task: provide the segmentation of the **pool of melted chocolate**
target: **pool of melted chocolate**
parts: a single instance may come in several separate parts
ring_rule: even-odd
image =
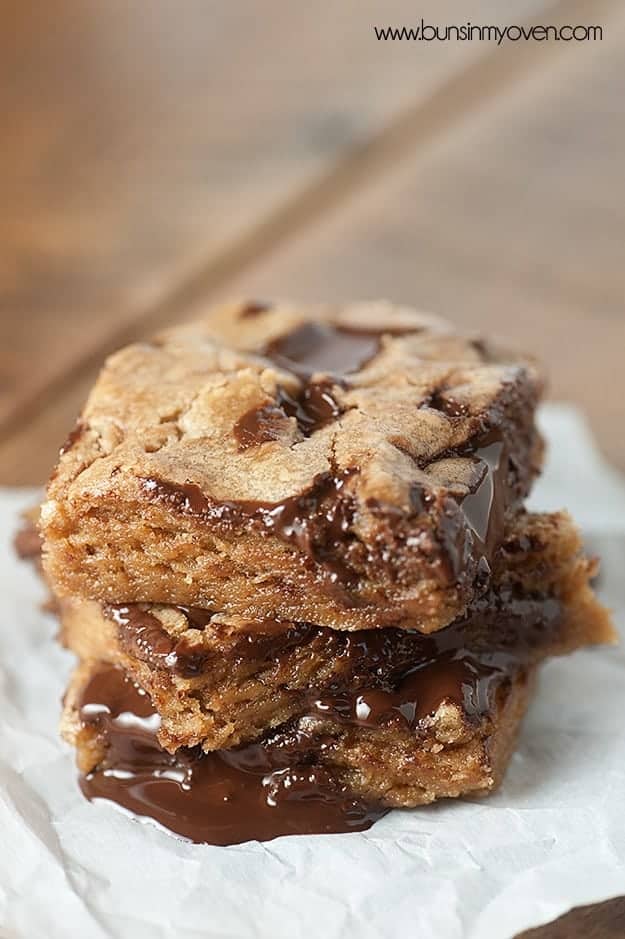
[[[221,845],[276,838],[281,835],[363,831],[387,810],[354,797],[332,770],[332,749],[336,736],[355,728],[395,727],[399,734],[415,734],[415,751],[429,718],[444,700],[457,706],[466,722],[476,724],[493,713],[514,678],[534,656],[533,649],[549,640],[559,621],[559,603],[545,598],[517,600],[506,597],[508,630],[500,630],[499,646],[492,645],[487,634],[468,639],[465,621],[427,637],[421,636],[391,683],[382,677],[374,685],[352,688],[330,687],[321,692],[309,691],[301,718],[272,732],[265,741],[206,754],[197,748],[165,752],[157,741],[160,720],[148,696],[121,669],[104,665],[86,685],[79,704],[82,725],[93,728],[104,744],[105,759],[81,780],[81,789],[89,799],[101,798],[118,803],[138,816],[152,818],[173,832],[193,841]],[[156,642],[156,654],[170,655],[154,618],[144,610],[125,607],[114,611],[121,624],[137,630],[146,647]],[[390,631],[373,630],[349,636],[350,645],[363,644],[362,654],[382,668],[384,645]],[[474,612],[486,624],[501,611],[490,603]],[[192,613],[200,629],[207,614]]]
[[[327,769],[310,761],[311,741],[304,732],[291,734],[276,746],[257,744],[205,754],[199,748],[182,749],[172,756],[160,747],[156,735],[160,722],[148,696],[119,669],[109,665],[96,673],[83,691],[80,703],[81,722],[96,729],[107,749],[105,760],[94,771],[81,777],[80,787],[87,798],[111,800],[138,816],[151,818],[173,832],[196,843],[230,845],[252,840],[266,841],[284,835],[363,831],[387,811],[354,798]]]

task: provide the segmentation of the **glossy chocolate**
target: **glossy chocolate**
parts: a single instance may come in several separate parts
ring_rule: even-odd
[[[541,648],[552,641],[560,622],[560,605],[557,599],[540,595],[521,594],[507,586],[497,591],[491,590],[473,603],[467,614],[449,627],[427,636],[415,630],[386,628],[350,632],[321,627],[308,623],[282,623],[267,619],[229,631],[223,639],[219,637],[220,623],[211,625],[212,636],[206,645],[193,640],[194,627],[189,616],[200,622],[212,616],[208,611],[180,608],[187,618],[187,630],[178,640],[166,633],[157,617],[149,613],[146,603],[104,607],[104,613],[116,623],[121,644],[132,656],[157,668],[166,669],[184,678],[209,680],[217,656],[221,666],[226,659],[234,671],[241,663],[254,662],[256,669],[289,661],[289,654],[293,648],[310,649],[310,656],[332,664],[324,691],[342,693],[368,686],[376,690],[394,691],[410,674],[442,660],[465,663],[469,671],[479,662],[496,671],[509,667],[509,660],[524,661],[532,659]],[[420,678],[430,681],[424,671]]]
[[[287,415],[277,404],[269,403],[259,408],[253,408],[242,415],[232,428],[239,450],[243,451],[267,442],[278,440],[288,429],[289,424]]]
[[[333,381],[328,378],[304,383],[298,396],[289,395],[282,387],[277,388],[276,400],[257,408],[250,409],[235,424],[233,430],[240,451],[263,443],[279,439],[290,427],[289,418],[295,418],[298,429],[304,436],[309,436],[315,431],[325,426],[340,416],[341,408],[333,394]]]
[[[229,529],[248,521],[264,534],[271,534],[294,547],[319,566],[334,589],[340,584],[346,601],[352,588],[357,587],[358,571],[376,561],[373,551],[357,544],[352,523],[357,508],[345,485],[351,475],[359,471],[355,468],[337,473],[323,473],[316,477],[309,489],[278,503],[243,500],[215,502],[193,483],[175,484],[159,478],[142,479],[143,488],[150,497],[166,501],[179,510]],[[278,387],[276,398],[243,414],[232,429],[240,451],[280,439],[292,430],[288,419],[295,418],[299,432],[307,436],[340,417],[342,407],[337,400],[338,388],[347,386],[345,376],[369,362],[378,353],[385,330],[364,330],[307,322],[268,344],[262,353],[298,376],[302,384],[296,397]],[[433,572],[449,583],[478,578],[487,583],[492,557],[503,534],[505,511],[518,498],[517,486],[510,473],[507,449],[502,430],[492,429],[477,436],[461,448],[437,455],[438,460],[450,457],[470,459],[481,467],[474,489],[463,496],[436,498],[423,488],[414,515],[427,514],[435,519],[437,539],[430,553]],[[464,407],[441,385],[421,406],[439,409],[453,419],[464,415]],[[379,502],[374,507],[369,499],[369,505],[388,532],[386,539],[392,539],[396,520],[404,521],[405,513]],[[423,525],[421,545],[428,544],[428,524]],[[402,544],[406,539],[404,532],[398,540]]]
[[[209,667],[215,656],[225,654],[205,647],[187,634],[177,638],[167,633],[160,621],[149,609],[147,604],[108,605],[104,607],[104,614],[118,626],[118,635],[122,646],[131,656],[156,668],[166,669],[183,678],[194,679]],[[283,654],[293,647],[305,643],[318,629],[307,623],[284,624],[269,620],[256,622],[252,631],[242,631],[228,645],[228,650],[234,666],[251,659],[271,663],[276,655]],[[173,608],[183,613],[187,620],[186,629],[196,632],[206,629],[214,614],[210,611],[180,606]],[[219,624],[213,628],[219,630]]]
[[[307,381],[314,373],[324,373],[339,376],[347,375],[360,369],[370,361],[379,351],[384,330],[359,330],[315,322],[306,322],[269,343],[262,351],[265,356],[272,359],[278,366],[292,372]]]
[[[455,704],[467,720],[475,723],[491,712],[495,705],[497,691],[509,681],[519,668],[519,660],[504,655],[476,658],[467,651],[462,651],[457,654],[448,654],[416,666],[402,676],[396,688],[377,687],[341,693],[313,695],[310,699],[311,713],[358,726],[374,728],[400,722],[412,731],[425,719],[434,713],[443,700]]]
[[[171,831],[199,844],[230,845],[252,840],[267,841],[282,835],[342,832],[365,830],[386,811],[355,800],[325,768],[311,762],[311,742],[305,734],[292,734],[278,745],[254,744],[233,750],[204,754],[197,749],[181,750],[172,756],[160,748],[155,735],[160,721],[147,696],[118,669],[106,666],[93,677],[84,690],[80,702],[80,721],[96,730],[107,751],[101,765],[81,778],[81,789],[88,799],[104,799],[118,803],[138,816],[152,818]]]
[[[490,576],[490,563],[504,531],[506,509],[515,502],[514,483],[510,475],[507,448],[499,431],[492,431],[471,442],[458,453],[445,454],[441,456],[459,456],[473,461],[478,468],[477,478],[470,491],[462,496],[448,497],[444,509],[439,518],[438,537],[443,549],[440,559],[445,579],[451,582],[461,581],[466,571],[471,570],[476,581],[482,580],[486,587]]]
[[[162,751],[155,736],[160,724],[148,698],[118,668],[105,667],[95,675],[83,693],[79,709],[82,722],[95,728],[107,749],[104,761],[80,782],[88,798],[105,798],[119,803],[138,815],[152,817],[173,831],[195,841],[224,845],[251,839],[267,840],[282,834],[362,830],[383,813],[352,798],[330,769],[333,743],[351,726],[370,729],[395,727],[400,734],[415,734],[415,752],[432,716],[442,702],[456,705],[464,722],[475,725],[494,712],[511,682],[554,643],[560,624],[560,603],[554,598],[534,596],[507,588],[476,601],[468,615],[451,626],[429,636],[405,630],[370,630],[345,634],[301,623],[273,636],[278,656],[287,638],[299,646],[328,636],[334,654],[343,666],[322,690],[302,690],[300,712],[289,726],[276,729],[264,742],[209,754],[181,748],[174,756]],[[146,655],[145,642],[156,641],[155,663],[175,669],[178,649],[164,658],[160,635],[139,608],[133,621],[141,636],[137,648]],[[253,655],[272,654],[271,638],[242,634]],[[132,607],[116,615],[122,626],[133,623]]]
[[[309,490],[278,503],[245,500],[212,502],[195,483],[174,484],[156,478],[142,479],[142,486],[148,496],[167,502],[178,511],[196,516],[229,530],[248,521],[264,534],[272,534],[282,541],[295,547],[310,559],[325,565],[331,579],[349,580],[351,573],[341,559],[337,549],[345,540],[349,531],[354,507],[345,485],[356,470],[346,470],[337,475],[326,473],[318,475]]]

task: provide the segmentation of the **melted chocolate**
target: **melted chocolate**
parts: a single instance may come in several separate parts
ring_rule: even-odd
[[[477,448],[471,455],[474,460],[480,462],[484,468],[476,488],[461,501],[461,508],[484,553],[488,554],[492,552],[496,538],[503,529],[505,511],[507,499],[507,468],[504,441],[495,439]]]
[[[176,608],[184,614],[188,623],[188,628],[199,630],[203,630],[210,623],[215,611],[203,608],[178,605]]]
[[[290,396],[281,386],[277,390],[276,401],[248,410],[235,424],[233,430],[240,451],[266,442],[279,439],[288,428],[288,418],[295,418],[299,431],[305,436],[310,436],[314,431],[323,427],[340,416],[342,411],[332,392],[334,382],[328,378],[306,383],[297,397]]]
[[[427,730],[427,720],[443,701],[457,704],[468,722],[477,723],[492,712],[509,683],[551,643],[560,625],[560,603],[555,599],[504,588],[475,602],[467,617],[430,636],[404,630],[383,629],[335,635],[335,631],[298,623],[284,634],[300,645],[307,641],[307,629],[314,638],[326,634],[341,647],[334,652],[344,661],[344,669],[331,686],[303,695],[301,720],[272,732],[264,742],[209,754],[182,748],[173,756],[160,749],[156,736],[160,723],[148,697],[119,670],[111,666],[96,673],[83,693],[79,708],[82,722],[95,727],[106,748],[106,757],[96,770],[82,778],[81,786],[87,798],[104,798],[118,803],[138,815],[151,817],[169,829],[196,842],[231,844],[251,839],[266,840],[285,834],[364,830],[384,811],[357,801],[323,764],[325,757],[331,762],[337,724],[372,729],[389,726],[417,735]],[[136,621],[147,637],[159,637],[138,610]],[[247,636],[257,655],[257,637]],[[321,729],[314,730],[315,718],[321,721]],[[119,618],[132,621],[127,613]]]
[[[539,595],[533,596],[508,587],[475,601],[467,615],[450,626],[430,635],[404,630],[383,629],[349,633],[345,658],[360,656],[368,667],[368,686],[331,690],[307,696],[311,713],[359,726],[376,727],[399,722],[413,730],[445,700],[456,704],[469,722],[477,723],[494,708],[499,690],[505,686],[552,641],[560,626],[561,608],[558,599]]]
[[[381,340],[386,330],[361,330],[314,322],[306,322],[269,343],[262,351],[265,356],[272,359],[278,366],[290,371],[307,381],[314,373],[322,372],[338,376],[343,376],[359,370],[374,358],[380,350]]]
[[[158,619],[139,604],[130,605],[112,605],[105,608],[105,614],[113,620],[118,626],[118,632],[123,645],[132,656],[151,665],[158,665],[166,662],[173,652],[175,644],[173,639],[166,631]]]
[[[234,425],[233,432],[240,451],[268,442],[278,440],[288,427],[287,414],[276,404],[270,403],[258,408],[253,408],[246,412]]]
[[[471,491],[460,497],[448,498],[439,522],[439,538],[445,549],[441,563],[445,578],[450,581],[457,581],[470,566],[470,558],[474,558],[474,575],[487,586],[490,575],[490,561],[500,541],[504,528],[506,509],[514,502],[514,488],[509,478],[509,464],[506,444],[498,431],[492,431],[477,440],[471,442],[459,452],[441,454],[438,458],[459,456],[473,460],[479,466],[479,475]],[[461,514],[457,512],[456,506],[460,506]],[[467,538],[466,525],[470,531]]]
[[[344,492],[346,483],[355,470],[346,470],[335,476],[331,473],[324,473],[317,476],[312,487],[308,491],[276,503],[247,500],[213,502],[194,483],[174,484],[155,478],[143,479],[144,491],[151,497],[167,502],[180,512],[202,518],[230,530],[245,521],[249,521],[263,533],[271,533],[282,541],[294,546],[310,559],[324,564],[332,580],[350,580],[351,573],[338,557],[337,548],[345,540],[350,528],[353,511],[352,499]]]
[[[279,746],[255,744],[231,750],[205,754],[198,749],[180,750],[173,756],[160,747],[155,736],[160,722],[146,694],[136,687],[120,670],[110,666],[96,673],[83,691],[79,709],[83,724],[94,726],[106,746],[106,757],[96,770],[80,778],[81,789],[87,798],[112,800],[140,817],[152,818],[171,831],[197,843],[227,845],[252,840],[266,841],[282,835],[360,831],[369,828],[386,810],[359,802],[323,767],[310,763],[311,742],[305,734],[293,734]]]

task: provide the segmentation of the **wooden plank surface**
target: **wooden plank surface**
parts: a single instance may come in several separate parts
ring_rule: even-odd
[[[190,23],[161,62],[161,46],[141,51],[137,63],[131,54],[147,27],[117,2],[105,22],[101,9],[60,0],[55,29],[37,19],[39,44],[32,41],[33,18],[23,14],[11,33],[13,96],[5,90],[7,110],[24,132],[15,139],[45,141],[20,169],[20,145],[4,159],[7,221],[0,235],[5,272],[0,289],[0,482],[23,483],[42,481],[105,352],[153,327],[185,315],[192,297],[206,298],[220,282],[239,290],[233,275],[257,256],[268,257],[257,283],[268,284],[270,293],[324,296],[388,292],[419,303],[426,299],[411,277],[405,289],[399,279],[386,289],[383,274],[415,242],[413,215],[406,217],[407,229],[383,238],[384,224],[367,222],[374,257],[362,255],[369,276],[378,271],[372,286],[350,262],[336,275],[318,245],[316,219],[333,221],[332,206],[351,200],[368,205],[380,184],[394,186],[396,162],[420,154],[440,132],[465,121],[493,96],[506,97],[507,86],[563,52],[539,43],[487,49],[477,44],[412,45],[371,43],[366,16],[373,22],[372,5],[359,4],[357,17],[348,3],[338,21],[289,20],[290,36],[308,35],[308,73],[292,56],[261,81],[262,113],[285,112],[268,144],[249,114],[260,107],[255,94],[249,104],[251,79],[241,82],[227,63],[222,71],[219,43],[212,72],[191,61],[177,76],[176,59],[194,58],[189,29],[203,33],[192,12],[207,9],[191,0],[184,8]],[[322,153],[309,154],[304,129],[337,112],[337,103],[352,131]],[[280,255],[274,269],[271,248],[284,242],[292,254],[310,232],[309,278],[291,277]],[[245,29],[234,32],[240,44],[236,62],[265,61],[276,45],[263,30],[244,45]],[[229,206],[243,190],[251,236],[227,239]],[[588,21],[589,3],[568,0],[535,19]],[[343,241],[331,248],[335,259],[360,258],[362,233],[350,230],[349,213]],[[209,100],[226,95],[229,104],[213,126],[210,108],[200,109],[208,74],[212,82]],[[171,5],[161,0],[151,8],[162,33],[172,26]],[[428,9],[437,23],[451,20],[461,7],[452,1]],[[284,211],[262,215],[267,205],[290,187],[297,192]],[[83,50],[93,44],[93,30],[106,53],[97,67]],[[406,21],[406,4],[385,7],[387,20]],[[296,189],[312,173],[311,164],[330,168],[308,187]],[[340,54],[322,47],[329,31],[341,47]],[[77,69],[89,94],[70,90]],[[494,4],[481,1],[474,13],[491,17]],[[147,74],[145,95],[134,81],[136,71]],[[29,88],[36,56],[43,75]],[[205,257],[196,275],[189,257]],[[235,160],[231,179],[218,169]],[[613,5],[593,0],[593,14]],[[88,116],[95,103],[105,105],[103,114]],[[199,182],[194,172],[205,159],[205,174]],[[86,138],[74,156],[73,142],[86,134]],[[399,113],[395,122],[383,123],[394,108]],[[365,17],[367,32],[353,30]],[[377,210],[383,220],[387,214],[384,200]],[[122,52],[135,64],[121,66]],[[69,78],[60,60],[71,63]],[[174,92],[165,87],[174,74]],[[93,147],[92,136],[107,146]],[[508,12],[523,11],[515,2]]]
[[[404,22],[411,13],[405,0],[389,0],[382,8],[372,0],[344,0],[336,5],[293,4],[278,0],[232,2],[150,0],[149,13],[141,0],[58,0],[52,4],[4,3],[0,47],[0,108],[3,134],[0,166],[0,429],[38,408],[84,359],[97,360],[120,328],[137,321],[178,284],[214,263],[227,265],[233,248],[267,217],[340,160],[481,53],[478,43],[388,47],[375,41],[372,26],[381,15],[384,22]],[[464,18],[461,0],[428,0],[419,12],[446,23]],[[513,0],[509,12],[517,18],[538,8],[541,0]],[[474,2],[473,13],[487,20],[498,10],[496,0]]]
[[[625,126],[622,118],[625,83],[625,10],[622,6],[609,21],[602,45],[572,47],[554,63],[538,69],[505,94],[396,166],[394,171],[372,181],[366,192],[342,204],[229,285],[227,293],[318,297],[387,296],[448,314],[461,324],[492,332],[539,355],[549,366],[552,396],[579,403],[587,414],[607,456],[625,469],[625,382],[622,363],[625,346],[625,202],[622,197],[622,176],[625,163]]]

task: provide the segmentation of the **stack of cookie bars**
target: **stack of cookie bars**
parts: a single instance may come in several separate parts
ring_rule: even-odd
[[[387,807],[412,807],[446,797],[489,792],[503,776],[541,661],[589,644],[613,641],[611,622],[588,585],[596,565],[583,557],[576,528],[567,513],[529,514],[522,505],[541,466],[543,446],[533,418],[543,383],[534,363],[457,332],[445,321],[384,303],[309,309],[283,304],[242,303],[215,310],[203,320],[123,349],[107,361],[55,468],[41,515],[44,573],[59,603],[63,641],[80,659],[65,700],[62,734],[76,746],[85,794],[112,799],[188,837],[220,843],[296,831],[362,829]]]

